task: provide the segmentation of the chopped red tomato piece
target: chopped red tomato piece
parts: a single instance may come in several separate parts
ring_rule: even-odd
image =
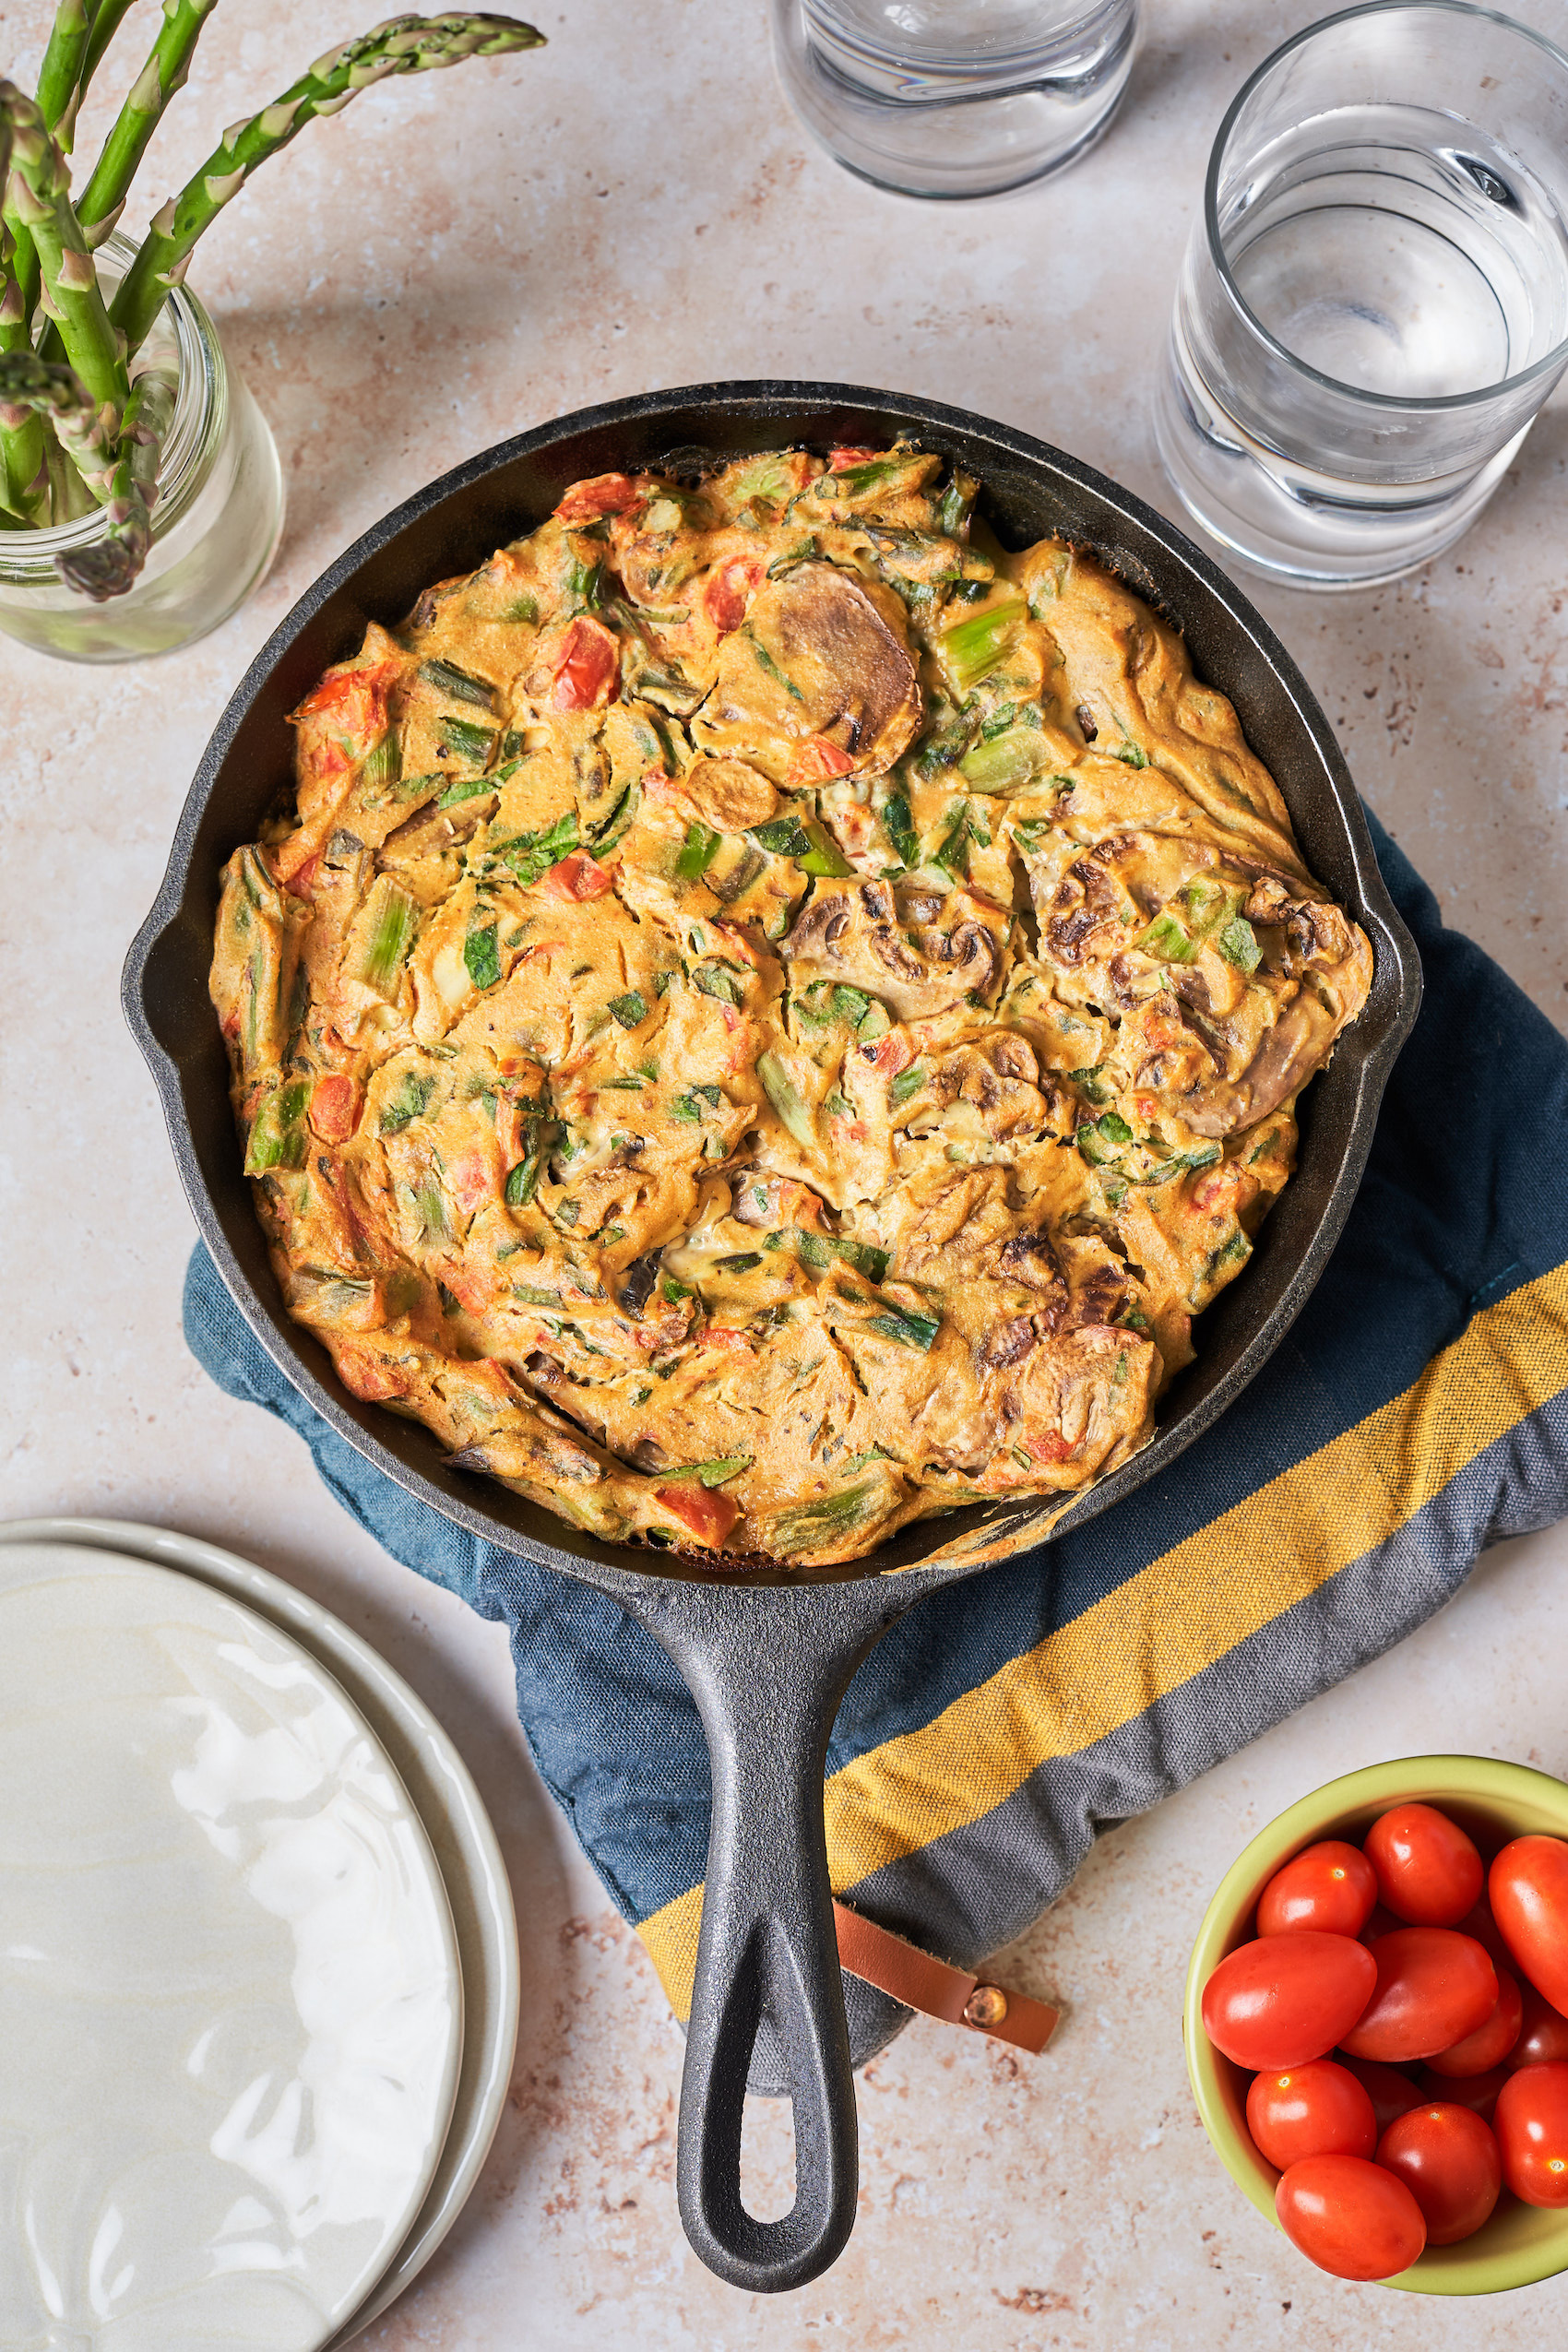
[[[819,735],[798,744],[792,753],[789,772],[789,781],[794,787],[849,773],[854,762],[840,747]]]
[[[863,447],[839,446],[830,451],[829,467],[830,471],[840,471],[864,463],[875,457],[879,453],[873,449]]]
[[[1045,1436],[1026,1439],[1027,1450],[1038,1460],[1044,1462],[1057,1462],[1066,1459],[1072,1455],[1074,1448],[1060,1432],[1052,1432]]]
[[[453,1196],[465,1215],[473,1215],[487,1199],[493,1197],[499,1188],[498,1154],[488,1155],[478,1146],[458,1155],[450,1165],[450,1181]]]
[[[695,1479],[677,1485],[660,1486],[655,1490],[655,1499],[705,1545],[719,1544],[741,1517],[740,1507],[719,1490],[707,1490]]]
[[[606,702],[619,665],[619,642],[602,624],[580,615],[569,623],[552,659],[553,681],[550,707],[560,711],[592,708]]]
[[[603,867],[587,850],[576,850],[551,868],[541,879],[541,886],[558,897],[579,902],[594,898],[611,888],[613,881],[613,870]]]
[[[484,1268],[466,1265],[457,1260],[445,1262],[441,1270],[441,1279],[467,1312],[482,1317],[493,1311],[505,1288],[499,1277]]]
[[[873,1045],[861,1047],[862,1056],[880,1073],[889,1077],[896,1076],[910,1064],[915,1058],[914,1048],[899,1029],[895,1028],[888,1031]]]
[[[333,731],[367,749],[371,740],[385,731],[388,693],[402,671],[398,662],[386,662],[364,668],[342,671],[326,676],[291,716],[292,724],[313,719],[328,721]]]
[[[304,899],[312,898],[314,892],[314,883],[321,854],[318,850],[306,859],[286,880],[286,887],[293,895]]]
[[[748,599],[762,576],[762,567],[755,560],[735,557],[720,565],[710,576],[702,593],[703,610],[720,636],[732,633],[744,617]]]
[[[621,472],[610,472],[575,483],[566,492],[554,511],[557,518],[566,522],[588,521],[622,512],[643,500],[647,494],[631,478]]]
[[[1235,1163],[1222,1163],[1194,1183],[1191,1197],[1194,1206],[1207,1213],[1213,1213],[1229,1206],[1240,1186],[1241,1172]]]
[[[310,1100],[308,1116],[311,1127],[323,1141],[335,1144],[345,1142],[353,1132],[360,1114],[359,1090],[351,1077],[337,1075],[321,1077],[315,1084]]]

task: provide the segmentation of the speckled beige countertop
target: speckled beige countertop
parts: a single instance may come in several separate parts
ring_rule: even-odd
[[[1251,1831],[1335,1771],[1437,1744],[1525,1758],[1568,1776],[1568,1535],[1545,1535],[1492,1551],[1460,1598],[1419,1635],[1153,1814],[1106,1835],[1066,1898],[1011,1957],[1019,1979],[1068,2012],[1051,2053],[1032,2061],[919,2021],[863,2076],[861,2216],[848,2253],[823,2281],[772,2303],[722,2287],[687,2252],[673,2211],[673,2120],[683,2044],[636,1941],[614,1916],[533,1774],[516,1722],[505,1636],[386,1558],[328,1500],[296,1439],[211,1389],[183,1349],[177,1302],[192,1231],[149,1088],[116,1005],[123,950],[151,900],[192,767],[241,671],[299,592],[350,540],[420,484],[505,435],[598,398],[701,379],[795,374],[921,391],[1039,433],[1169,506],[1153,462],[1146,394],[1211,132],[1242,75],[1312,7],[1156,0],[1125,111],[1105,144],[1064,181],[977,208],[923,208],[866,189],[818,156],[776,99],[761,0],[583,0],[541,11],[546,53],[386,87],[305,136],[220,221],[192,276],[278,434],[291,512],[279,564],[248,609],[193,651],[140,668],[88,673],[0,645],[0,1230],[5,1265],[0,1515],[81,1511],[165,1522],[232,1545],[315,1592],[383,1648],[452,1728],[490,1800],[514,1871],[523,1932],[524,2015],[513,2098],[481,2187],[442,2255],[364,2342],[386,2352],[565,2352],[918,2347],[939,2352],[1538,2347],[1568,2337],[1568,2282],[1479,2306],[1342,2286],[1309,2271],[1239,2198],[1206,2145],[1186,2090],[1176,2013],[1185,1957],[1207,1893]],[[1384,592],[1324,600],[1265,590],[1259,599],[1324,698],[1363,790],[1465,926],[1561,1025],[1568,1020],[1568,679],[1562,512],[1568,406],[1556,402],[1471,537],[1429,571]],[[144,182],[149,210],[232,122],[374,13],[345,0],[225,0]],[[0,0],[0,67],[32,74],[51,11],[45,0]],[[758,2208],[778,2211],[786,2178],[782,2113],[766,2107],[754,2132]],[[123,40],[135,52],[156,16],[145,0]]]

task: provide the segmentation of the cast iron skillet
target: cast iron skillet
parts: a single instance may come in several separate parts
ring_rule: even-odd
[[[1201,1320],[1199,1360],[1171,1387],[1152,1444],[1076,1503],[1064,1523],[1078,1526],[1165,1467],[1225,1409],[1277,1346],[1316,1280],[1339,1234],[1366,1159],[1382,1088],[1420,1002],[1419,960],[1381,880],[1348,771],[1306,682],[1258,614],[1183,534],[1116,484],[1051,447],[980,418],[909,397],[835,385],[761,382],[685,387],[583,410],[500,445],[420,493],[339,558],[295,607],[246,673],[206,750],[177,829],[164,885],[127,957],[122,1001],[160,1095],[181,1176],[204,1239],[239,1307],[282,1371],[336,1430],[388,1477],[463,1529],[609,1593],[659,1639],[697,1698],[710,1751],[714,1805],[679,2129],[679,2209],[695,2249],[719,2276],[752,2291],[793,2288],[834,2261],[853,2227],[858,2172],[855,2100],[825,1849],[822,1779],[830,1726],[853,1670],[885,1630],[922,1595],[1047,1539],[1039,1501],[996,1504],[915,1525],[870,1561],[811,1574],[718,1575],[587,1537],[492,1483],[449,1470],[431,1432],[346,1393],[318,1341],[286,1317],[253,1210],[231,1114],[226,1056],[207,991],[220,869],[291,774],[288,714],[327,666],[356,650],[367,619],[398,624],[428,583],[468,570],[544,518],[571,481],[609,469],[695,469],[711,457],[790,445],[884,446],[904,435],[980,476],[984,508],[1003,541],[1018,547],[1052,531],[1090,546],[1183,629],[1199,673],[1235,703],[1253,745],[1278,779],[1309,866],[1369,932],[1376,963],[1370,1002],[1305,1098],[1300,1165],[1241,1277]],[[787,2217],[760,2224],[743,2210],[739,2187],[742,2100],[760,2026],[778,2044],[794,2107],[798,2195]]]

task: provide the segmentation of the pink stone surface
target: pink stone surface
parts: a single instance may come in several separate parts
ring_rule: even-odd
[[[229,692],[298,593],[360,531],[425,481],[505,435],[581,404],[667,384],[791,373],[914,390],[982,410],[1068,447],[1163,505],[1146,401],[1210,137],[1240,79],[1310,9],[1157,1],[1124,113],[1101,148],[1063,181],[977,208],[921,208],[861,186],[813,149],[776,98],[761,0],[582,0],[541,13],[547,53],[382,88],[303,137],[221,219],[191,275],[278,434],[291,516],[278,568],[253,603],[201,646],[144,667],[89,673],[0,644],[0,1192],[7,1309],[0,1385],[0,1513],[88,1512],[160,1521],[229,1544],[315,1592],[385,1650],[453,1729],[490,1800],[513,1868],[523,1931],[524,2018],[512,2102],[478,2194],[426,2276],[363,2339],[382,2352],[599,2352],[603,2345],[994,2352],[1538,2347],[1568,2335],[1568,2286],[1466,2305],[1345,2286],[1313,2274],[1240,2198],[1206,2145],[1185,2086],[1177,2013],[1186,1954],[1209,1891],[1249,1835],[1298,1795],[1352,1765],[1437,1746],[1520,1757],[1568,1776],[1568,1539],[1551,1532],[1499,1549],[1425,1631],[1149,1816],[1109,1832],[1068,1895],[1000,1970],[1067,2011],[1050,2054],[1029,2061],[919,2021],[863,2076],[861,2218],[846,2256],[823,2281],[774,2303],[737,2295],[707,2275],[683,2245],[673,2207],[673,2129],[682,2047],[648,1964],[582,1860],[528,1761],[502,1633],[390,1561],[332,1504],[293,1436],[214,1391],[183,1349],[177,1301],[192,1232],[151,1094],[115,1002],[123,951],[152,897],[191,770]],[[1323,600],[1266,589],[1259,600],[1320,692],[1363,790],[1438,890],[1448,918],[1482,941],[1555,1021],[1568,1020],[1568,662],[1562,522],[1568,408],[1556,399],[1483,519],[1453,554],[1394,589]],[[235,121],[372,15],[337,0],[231,0],[210,24],[190,90],[156,137],[132,231]],[[755,2209],[781,2210],[790,2178],[784,2111],[761,2105],[747,2147]],[[158,18],[146,4],[130,18],[77,143],[89,158]],[[52,14],[44,0],[0,0],[0,68],[30,77]]]

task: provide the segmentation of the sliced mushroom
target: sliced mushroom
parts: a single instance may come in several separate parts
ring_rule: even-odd
[[[832,564],[808,561],[765,586],[753,600],[745,622],[720,643],[716,689],[691,731],[704,748],[719,754],[749,748],[784,757],[809,738],[828,748],[823,772],[877,774],[886,770],[908,749],[921,724],[922,709],[915,659],[908,642],[903,607],[889,592]]]
[[[999,972],[1011,918],[965,891],[955,891],[944,903],[944,918],[920,932],[918,952],[899,931],[893,894],[885,883],[854,879],[819,883],[778,949],[786,963],[820,969],[883,999],[901,1019],[932,1016],[970,994],[988,992]]]
[[[698,758],[681,778],[681,789],[703,822],[723,833],[738,834],[769,820],[778,807],[778,794],[772,783],[754,767],[737,758]]]

